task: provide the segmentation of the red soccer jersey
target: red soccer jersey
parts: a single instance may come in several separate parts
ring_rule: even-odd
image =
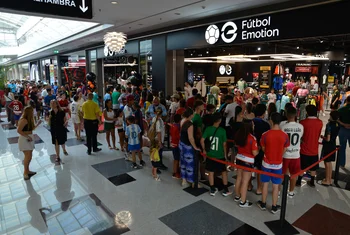
[[[12,101],[9,105],[9,108],[12,109],[15,115],[20,115],[22,114],[23,106],[21,102],[16,100]]]
[[[180,140],[180,128],[179,124],[174,124],[170,126],[172,127],[170,129],[171,143],[171,147],[176,148],[174,147],[178,147]]]
[[[274,169],[281,169],[283,160],[284,148],[285,148],[289,147],[290,143],[288,136],[288,135],[281,130],[269,130],[263,134],[261,138],[260,143],[262,147],[265,147],[265,155],[263,161],[263,165],[265,168]]]
[[[300,124],[304,127],[304,132],[301,143],[301,149],[300,153],[304,155],[310,156],[314,156],[318,155],[319,145],[319,140],[322,130],[323,124],[321,120],[316,117],[308,117],[308,118],[301,121],[300,120]]]
[[[61,107],[66,113],[69,112],[69,107],[68,109],[69,103],[67,99],[63,100],[61,100],[63,99],[59,100],[59,103]]]
[[[253,152],[251,151],[258,150],[257,142],[255,137],[249,133],[246,145],[242,147],[241,146],[237,146],[238,150],[237,159],[253,164],[255,156],[251,153]]]
[[[195,97],[192,97],[188,99],[186,104],[187,106],[188,107],[193,109],[194,107]]]

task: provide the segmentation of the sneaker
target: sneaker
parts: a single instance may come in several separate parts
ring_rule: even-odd
[[[166,170],[164,171],[168,170],[168,166],[167,168],[163,163],[159,168],[161,170]]]
[[[276,206],[272,206],[271,213],[275,214],[279,212],[281,210],[281,206],[277,205]]]
[[[138,167],[139,166],[135,163],[133,163],[132,166],[132,168],[137,169]]]
[[[215,196],[218,191],[218,190],[216,187],[215,189],[211,189],[210,191],[210,195],[213,196]]]
[[[99,152],[103,150],[100,148],[96,148],[98,149],[93,150],[93,152]]]
[[[241,198],[242,197],[235,196],[234,199],[235,202],[239,202]]]
[[[157,175],[158,176],[154,177],[155,181],[159,181],[157,182],[161,181],[160,177]]]
[[[157,173],[158,175],[163,173],[158,169],[157,168]]]
[[[181,179],[180,175],[178,173],[174,173],[173,175],[172,173],[172,178],[177,179]]]
[[[288,197],[292,199],[293,197],[294,199],[295,193],[293,192],[289,192],[288,195]]]
[[[233,194],[231,193],[233,192],[227,191],[225,191],[225,189],[222,193],[223,196],[226,197]]]
[[[147,164],[142,160],[141,159],[140,164],[141,166],[145,166]]]
[[[251,207],[253,203],[252,203],[247,200],[243,203],[242,200],[239,204],[239,207],[243,208],[247,208]]]
[[[301,187],[301,181],[297,181],[296,183],[296,187]]]
[[[263,202],[259,200],[257,203],[257,205],[260,209],[264,211],[265,209],[266,211],[266,203],[263,203]]]

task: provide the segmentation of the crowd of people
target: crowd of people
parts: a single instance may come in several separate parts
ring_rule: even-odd
[[[182,179],[182,187],[195,186],[197,174],[200,182],[207,180],[206,172],[209,172],[210,195],[215,196],[218,191],[214,183],[214,175],[221,175],[224,187],[222,195],[226,197],[234,193],[234,201],[239,202],[240,207],[251,207],[247,192],[253,190],[252,171],[237,168],[237,178],[234,192],[229,192],[227,171],[235,170],[229,163],[280,175],[287,174],[301,176],[291,179],[288,196],[292,199],[295,195],[295,187],[300,187],[304,173],[302,170],[308,168],[324,158],[326,178],[320,183],[325,186],[331,185],[332,164],[335,160],[336,139],[339,135],[340,146],[340,165],[344,167],[346,163],[346,149],[350,136],[350,98],[349,89],[341,95],[336,85],[331,98],[316,83],[311,87],[306,81],[289,81],[283,90],[258,91],[252,88],[241,86],[222,94],[218,84],[214,85],[206,96],[188,83],[184,86],[184,94],[179,87],[173,96],[164,97],[164,93],[147,88],[135,87],[130,83],[125,86],[116,85],[105,88],[106,93],[103,97],[99,96],[97,90],[88,90],[84,84],[58,87],[57,83],[51,85],[30,83],[10,82],[5,92],[6,106],[9,121],[16,125],[20,136],[19,149],[24,152],[24,179],[29,180],[36,173],[29,170],[34,144],[33,132],[44,117],[48,123],[56,153],[56,162],[60,161],[60,146],[64,155],[68,155],[66,148],[68,120],[72,121],[77,141],[83,141],[81,134],[85,130],[88,155],[103,150],[97,146],[97,135],[102,123],[109,149],[124,152],[126,160],[131,162],[133,168],[142,168],[145,164],[142,147],[149,147],[153,178],[159,182],[161,171],[169,168],[163,164],[163,151],[168,127],[173,155],[172,178]],[[271,213],[277,213],[280,209],[278,198],[282,179],[263,174],[256,174],[257,186],[255,193],[263,198],[256,205],[266,211],[269,181],[273,183]],[[319,114],[325,115],[324,106],[325,100],[330,100],[331,110],[324,134],[322,134],[323,122],[318,118]],[[306,183],[313,188],[318,164],[309,169],[312,178]],[[116,143],[115,129],[118,130],[119,147]],[[319,141],[322,141],[322,150],[319,155]],[[138,165],[136,157],[140,160]]]

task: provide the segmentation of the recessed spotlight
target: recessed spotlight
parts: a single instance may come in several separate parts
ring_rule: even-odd
[[[115,5],[119,3],[116,1],[110,1],[112,2],[110,3]]]
[[[261,47],[258,47],[257,50],[260,51],[261,51]]]
[[[209,51],[206,51],[207,54],[209,54]]]
[[[323,43],[323,40],[320,40],[320,43]]]
[[[298,45],[296,49],[299,49],[300,47]]]
[[[192,52],[190,55],[193,56]]]
[[[344,58],[344,61],[348,60],[346,59],[348,58]]]

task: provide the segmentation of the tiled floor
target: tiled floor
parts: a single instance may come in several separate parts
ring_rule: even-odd
[[[231,197],[224,198],[218,193],[215,197],[211,197],[208,192],[194,196],[183,190],[179,181],[171,178],[172,158],[171,152],[164,152],[164,162],[169,167],[169,171],[162,171],[161,182],[154,181],[151,175],[151,167],[147,148],[143,149],[146,166],[141,169],[132,169],[130,162],[124,161],[124,152],[106,149],[105,134],[98,134],[98,140],[102,145],[102,151],[88,156],[83,142],[75,140],[74,132],[71,125],[68,135],[67,150],[70,156],[63,156],[60,163],[55,162],[55,153],[50,134],[42,125],[34,132],[43,142],[36,144],[30,169],[38,173],[28,181],[23,181],[23,154],[19,151],[16,142],[18,135],[15,129],[9,130],[0,127],[0,234],[26,234],[30,235],[43,234],[124,234],[128,235],[145,234],[173,235],[178,234],[238,234],[273,234],[263,222],[278,220],[280,214],[274,215],[267,211],[262,211],[254,204],[252,208],[240,209]],[[297,194],[294,199],[288,199],[286,219],[296,227],[301,234],[320,234],[325,231],[332,230],[331,235],[346,234],[341,231],[349,231],[348,224],[350,213],[350,191],[334,187],[324,187],[317,184],[315,189],[309,188],[305,183],[296,190]],[[346,169],[341,169],[341,180],[348,182],[349,164]],[[261,198],[253,193],[248,193],[248,200],[255,202]],[[229,181],[234,184],[233,171],[229,175]],[[271,206],[271,195],[268,199],[268,210]],[[314,229],[322,224],[323,231]],[[317,177],[322,178],[322,169]],[[7,124],[5,116],[3,119],[3,124]],[[234,186],[230,186],[229,190],[234,190]],[[346,150],[349,157],[350,150]],[[336,229],[334,224],[339,225]],[[202,184],[205,190],[206,185]]]

